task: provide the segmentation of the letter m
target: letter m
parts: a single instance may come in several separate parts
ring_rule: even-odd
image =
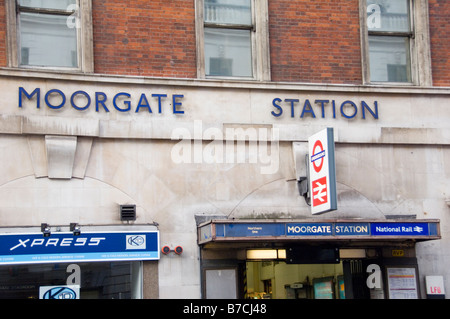
[[[30,100],[32,99],[34,95],[37,95],[36,103],[36,107],[39,108],[40,108],[40,88],[36,88],[30,95],[23,87],[19,87],[19,107],[22,107],[22,98],[24,94],[26,98]]]

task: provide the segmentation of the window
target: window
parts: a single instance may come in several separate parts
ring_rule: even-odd
[[[119,262],[105,262],[77,263],[76,265],[80,267],[80,299],[142,299],[142,262],[138,261],[121,261]],[[0,299],[38,299],[40,294],[40,288],[44,288],[47,286],[59,286],[63,287],[68,284],[67,281],[71,273],[67,271],[69,264],[63,263],[44,263],[42,264],[24,264],[0,266]]]
[[[229,77],[234,78],[266,80],[270,80],[269,63],[269,56],[267,16],[267,0],[260,1],[250,0],[196,0],[197,24],[198,60],[198,74],[200,78],[211,77]]]
[[[431,85],[431,72],[429,46],[427,0],[362,0],[361,16],[363,16],[361,29],[363,34],[363,51],[364,81],[368,83],[395,83],[425,85]]]
[[[252,19],[251,0],[204,0],[204,27],[205,75],[222,76],[252,77],[252,55],[251,34],[253,26]]]
[[[92,63],[92,43],[91,0],[8,0],[7,4],[8,22],[8,58],[10,67],[41,68],[80,70],[86,72],[91,72],[93,68]]]
[[[412,29],[410,17],[410,13],[409,0],[383,1],[385,0],[367,0],[367,13],[368,15],[367,24],[369,35],[369,46],[370,78],[371,82],[411,82],[410,40],[412,36]]]

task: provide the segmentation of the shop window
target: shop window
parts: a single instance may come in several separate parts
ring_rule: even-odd
[[[199,78],[218,77],[264,80],[269,80],[269,56],[267,16],[267,0],[258,1],[252,0],[197,0],[196,4],[197,24],[197,32],[198,74]]]
[[[141,262],[101,262],[97,263],[76,263],[80,270],[80,299],[137,299],[142,298],[142,289]],[[28,265],[18,265],[0,266],[0,299],[35,299],[39,298],[39,291],[41,287],[52,286],[59,286],[64,287],[70,274],[67,270],[70,264],[32,264]]]
[[[428,0],[361,0],[363,57],[364,83],[381,83],[427,85],[431,85],[431,66],[429,48],[428,21]]]
[[[88,72],[92,71],[92,45],[91,0],[8,0],[7,5],[8,31],[8,61],[10,67],[35,68],[46,68],[62,70],[78,70]]]

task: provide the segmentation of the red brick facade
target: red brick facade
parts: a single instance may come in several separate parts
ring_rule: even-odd
[[[340,1],[300,1],[278,0],[269,2],[269,19],[272,81],[285,81],[323,83],[338,83],[361,84],[362,80],[360,35],[359,22],[359,7],[358,0]]]
[[[166,1],[162,0],[149,1],[145,0],[139,0],[127,2],[115,0],[94,0],[93,6],[94,60],[95,73],[130,75],[140,75],[162,77],[196,78],[195,10],[193,1],[187,0]]]
[[[3,67],[7,65],[7,43],[6,24],[6,18],[5,5],[4,0],[0,5],[0,67]]]
[[[135,75],[161,77],[197,78],[195,25],[195,9],[193,0],[155,1],[138,0],[129,2],[114,0],[93,0],[94,69],[96,73],[123,75]],[[301,1],[279,0],[269,0],[270,60],[272,81],[278,81],[311,83],[362,84],[362,75],[359,15],[359,0],[340,1],[320,0]],[[450,0],[429,0],[433,85],[438,86],[450,86],[450,63],[449,59],[450,43]],[[7,54],[5,1],[0,6],[0,67],[7,66]]]
[[[450,86],[450,6],[450,1],[446,0],[429,0],[429,14],[430,26],[431,48],[432,63],[433,83],[434,86]]]

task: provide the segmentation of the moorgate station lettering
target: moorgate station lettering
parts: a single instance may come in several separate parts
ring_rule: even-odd
[[[102,112],[109,113],[112,109],[121,112],[127,112],[156,114],[169,113],[180,115],[184,115],[184,94],[129,92],[106,93],[101,91],[89,92],[82,90],[78,90],[68,93],[56,88],[45,91],[38,87],[30,88],[18,87],[18,108],[25,108],[30,106],[40,109],[43,104],[54,110],[70,107],[78,111],[86,111],[93,108],[98,113]],[[334,99],[327,99],[321,98],[304,100],[288,98],[274,98],[271,102],[272,109],[267,110],[274,118],[279,118],[286,113],[292,118],[330,118],[335,119],[339,116],[349,120],[356,118],[379,120],[378,101],[368,102],[362,100],[358,102],[347,100],[341,102]]]
[[[351,100],[347,100],[340,103],[333,99],[306,99],[304,100],[288,98],[289,99],[274,98],[272,101],[273,110],[271,111],[271,115],[277,118],[283,115],[284,112],[288,113],[291,118],[297,117],[300,118],[314,118],[318,117],[325,118],[331,118],[335,119],[339,113],[341,117],[348,119],[359,117],[365,120],[368,116],[378,121],[379,116],[378,107],[378,101],[373,101],[373,106],[369,103],[363,100],[357,103]]]
[[[120,92],[110,97],[104,92],[95,92],[92,97],[87,91],[80,90],[76,91],[71,94],[66,96],[64,92],[58,89],[51,89],[44,94],[44,101],[47,107],[51,109],[62,109],[66,104],[69,99],[71,107],[78,111],[84,111],[88,109],[93,105],[96,112],[104,111],[109,112],[113,108],[120,112],[128,112],[134,110],[135,114],[141,111],[153,113],[152,106],[158,114],[163,113],[163,109],[170,108],[173,114],[184,114],[182,102],[184,94],[173,94],[170,96],[167,94],[148,94],[143,93],[139,94],[139,101],[134,105],[132,105],[132,94],[125,92]],[[39,109],[41,105],[41,88],[35,88],[31,93],[22,87],[19,87],[18,94],[18,107],[22,108],[24,104],[24,98],[30,100],[35,99],[35,106]]]

